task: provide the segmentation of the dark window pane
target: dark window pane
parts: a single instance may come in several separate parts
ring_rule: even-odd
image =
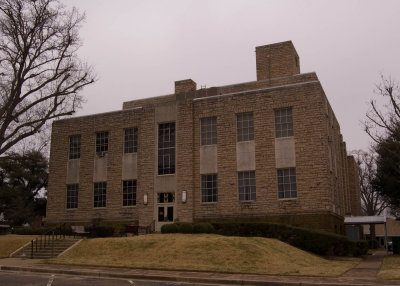
[[[293,123],[292,112],[292,108],[285,108],[283,109],[279,109],[275,110],[275,132],[276,138],[293,136]]]
[[[69,144],[70,142],[69,149],[69,159],[76,159],[80,158],[81,137],[81,135],[75,135],[69,137]]]
[[[208,175],[201,175],[201,184],[202,188],[201,189],[201,194],[202,202],[216,202],[218,199],[217,178],[217,174],[210,174]]]
[[[201,121],[201,145],[210,145],[217,144],[217,121],[216,117],[211,117],[207,118],[202,118]]]
[[[238,186],[239,200],[255,200],[256,196],[256,186],[255,171],[246,171],[242,172],[238,172]]]
[[[280,199],[289,198],[296,198],[297,196],[296,175],[296,173],[295,168],[290,168],[286,169],[283,169],[277,170],[278,188],[278,196]]]
[[[254,126],[253,113],[243,113],[237,115],[237,140],[238,142],[243,141],[249,141],[254,140]]]
[[[108,132],[98,132],[100,133],[96,133],[96,153],[99,155],[101,155],[108,151]]]
[[[169,174],[175,174],[175,122],[169,123],[159,124],[159,129],[158,134],[159,132],[158,149],[158,175]]]

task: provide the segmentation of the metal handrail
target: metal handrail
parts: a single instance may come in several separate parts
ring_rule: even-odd
[[[57,240],[65,239],[66,233],[66,223],[63,223],[57,227],[49,230],[43,233],[39,236],[31,241],[31,249],[30,258],[33,259],[34,257],[34,253],[36,253],[41,250],[51,245],[51,257],[54,257],[54,241]]]

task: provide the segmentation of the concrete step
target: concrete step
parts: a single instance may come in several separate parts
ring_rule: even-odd
[[[42,243],[42,248],[40,248],[40,244],[38,244],[36,248],[36,243],[34,243],[33,248],[34,252],[33,253],[33,258],[39,258],[44,259],[53,257],[52,256],[53,253],[55,258],[57,256],[74,244],[80,240],[76,239],[64,239],[62,240],[54,240],[54,246],[53,248],[53,243],[51,240],[50,243],[45,246]],[[29,244],[12,256],[13,257],[20,257],[24,253],[27,258],[30,258],[31,254],[31,250],[32,248],[31,244]]]

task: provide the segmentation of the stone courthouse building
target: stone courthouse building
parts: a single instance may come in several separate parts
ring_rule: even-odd
[[[256,47],[257,80],[225,86],[198,89],[195,82],[190,79],[175,82],[175,92],[169,95],[124,102],[122,110],[55,121],[52,131],[47,213],[47,223],[85,224],[98,220],[147,226],[155,222],[156,231],[164,224],[173,222],[222,221],[266,221],[327,230],[344,234],[343,219],[345,215],[360,215],[360,191],[354,158],[348,157],[339,126],[316,73],[300,73],[299,57],[291,41],[263,46]]]

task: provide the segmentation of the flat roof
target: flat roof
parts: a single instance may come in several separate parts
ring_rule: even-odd
[[[384,216],[353,216],[349,217],[345,217],[344,222],[344,224],[354,225],[357,224],[382,224],[386,223],[386,217]]]

